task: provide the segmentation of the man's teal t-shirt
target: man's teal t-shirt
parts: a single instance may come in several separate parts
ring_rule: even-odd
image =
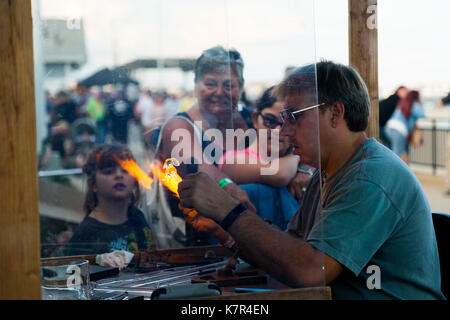
[[[314,215],[313,222],[304,223],[305,217],[297,219],[297,226],[293,222],[288,229],[297,228],[297,233],[315,248],[322,251],[345,267],[345,271],[331,284],[333,299],[445,299],[441,291],[440,266],[436,239],[430,207],[420,183],[405,163],[388,149],[378,143],[374,138],[361,145],[349,161],[334,174],[324,180],[322,191],[318,192],[320,185],[318,175],[313,179],[304,200],[304,204],[309,194],[318,205],[318,212],[313,209],[300,210],[302,215]],[[304,222],[298,224],[298,219]]]

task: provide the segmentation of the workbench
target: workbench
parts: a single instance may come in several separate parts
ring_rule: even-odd
[[[233,252],[221,246],[210,246],[168,250],[161,250],[150,252],[138,252],[126,269],[120,271],[114,268],[105,268],[103,274],[98,272],[91,274],[91,282],[94,294],[92,299],[99,300],[124,300],[139,299],[150,300],[153,292],[159,288],[186,285],[203,282],[217,284],[221,292],[221,296],[195,297],[186,297],[182,299],[209,300],[331,300],[331,289],[327,287],[321,287],[294,289],[283,284],[271,277],[263,271],[253,267],[240,260],[236,266],[234,274],[230,277],[219,277],[220,281],[217,282],[218,270],[224,268],[228,263]],[[102,269],[96,266],[95,255],[83,256],[41,259],[42,261],[63,260],[88,260],[90,264],[97,271]]]

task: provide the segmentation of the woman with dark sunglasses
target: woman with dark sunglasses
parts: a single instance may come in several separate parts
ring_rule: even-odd
[[[279,136],[278,133],[282,125],[282,121],[280,117],[280,113],[283,109],[283,104],[274,97],[271,93],[273,86],[265,91],[256,104],[256,109],[252,116],[253,126],[257,132],[257,137],[246,150],[235,150],[226,152],[219,164],[219,168],[228,175],[233,177],[236,182],[240,184],[247,183],[262,183],[277,187],[284,187],[292,180],[296,173],[300,157],[292,155],[289,145],[285,137]],[[270,167],[268,166],[279,167],[275,174],[262,175],[260,169]],[[274,166],[273,161],[278,162],[280,165]],[[260,141],[260,139],[267,137],[267,141]],[[233,161],[230,161],[229,157],[234,157]]]
[[[287,186],[296,176],[300,158],[292,154],[290,146],[285,137],[279,136],[278,132],[280,131],[282,124],[280,113],[283,109],[283,104],[271,94],[273,86],[265,91],[256,104],[256,109],[252,115],[253,126],[257,132],[257,137],[246,150],[227,151],[219,163],[219,169],[229,176],[247,192],[251,201],[258,210],[258,215],[269,220],[282,229],[286,227],[287,223],[298,207],[298,202],[289,192]],[[264,174],[264,169],[271,168],[277,168],[268,174]],[[284,213],[281,217],[280,212]]]

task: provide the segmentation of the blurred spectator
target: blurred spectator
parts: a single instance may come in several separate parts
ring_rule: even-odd
[[[450,91],[447,96],[438,101],[438,106],[441,107],[450,106]]]
[[[56,170],[64,168],[67,166],[67,161],[73,152],[73,142],[71,138],[71,132],[70,127],[67,121],[61,120],[51,125],[50,133],[48,139],[48,144],[45,150],[39,166],[40,169],[49,170]]]
[[[136,118],[140,120],[141,129],[143,134],[150,130],[152,117],[152,113],[154,108],[154,103],[151,92],[152,91],[148,90],[141,93],[140,97],[136,105],[135,114]]]
[[[43,169],[52,170],[56,170],[70,166],[70,158],[74,151],[74,146],[71,128],[71,126],[79,116],[79,109],[69,92],[63,91],[59,91],[54,100],[47,94],[47,101],[53,104],[52,108],[49,104],[50,112],[50,120],[47,141],[39,167]]]
[[[165,98],[164,99],[164,103],[167,116],[167,117],[171,117],[175,115],[178,111],[180,107],[180,101],[176,95],[174,94],[166,94]]]
[[[56,96],[55,103],[55,108],[53,109],[52,124],[54,124],[62,120],[66,121],[67,123],[72,124],[77,118],[79,114],[78,108],[76,104],[68,92],[64,91],[60,91]]]
[[[418,91],[410,91],[406,97],[400,101],[394,113],[387,123],[385,129],[385,133],[391,144],[391,150],[408,163],[408,156],[409,150],[408,146],[415,128],[416,123],[419,118],[425,118],[425,113],[420,100],[420,95]]]
[[[81,87],[83,88],[76,88],[73,90],[72,97],[74,101],[77,106],[77,110],[79,117],[83,117],[86,113],[85,106],[89,97],[89,95],[87,91],[87,88]]]
[[[122,91],[117,91],[112,101],[108,106],[108,110],[109,112],[108,116],[109,128],[112,134],[113,139],[114,143],[118,143],[126,145],[128,141],[128,127],[129,123],[134,117],[133,109],[132,106],[126,98]]]
[[[102,144],[105,142],[106,136],[106,119],[105,106],[102,99],[102,93],[98,90],[94,90],[89,98],[86,103],[86,110],[89,117],[96,123],[97,129],[97,138],[99,143]]]
[[[72,132],[74,139],[74,153],[72,159],[72,166],[79,168],[82,168],[86,162],[89,155],[95,148],[97,145],[97,128],[96,124],[94,120],[89,118],[81,118],[76,120],[72,126]]]
[[[151,135],[151,142],[153,146],[157,145],[159,134],[163,125],[170,116],[170,114],[167,109],[167,106],[165,102],[165,98],[164,93],[159,92],[155,96],[155,102],[154,107],[151,114],[151,119],[149,131],[151,132],[150,137]]]
[[[400,100],[405,98],[409,91],[406,87],[400,86],[395,92],[395,93],[380,102],[379,107],[379,118],[380,134],[380,138],[382,143],[389,148],[391,148],[391,144],[389,140],[384,133],[386,124],[389,120],[395,111]]]
[[[186,112],[194,106],[196,102],[194,97],[193,92],[187,92],[189,93],[185,93],[184,97],[181,99],[180,103],[180,107],[178,111],[179,113]]]
[[[128,101],[133,105],[139,100],[140,95],[139,88],[136,84],[131,83],[126,86],[125,93],[126,96]]]
[[[44,150],[45,148],[49,142],[49,141],[51,134],[51,129],[55,114],[54,110],[55,108],[55,100],[54,98],[49,91],[45,91],[46,107],[46,111],[49,117],[49,120],[47,124],[47,136],[44,141],[43,145]]]
[[[52,96],[49,91],[47,91],[45,92],[46,104],[46,110],[48,114],[51,114],[53,111],[55,107],[54,104],[54,100]]]

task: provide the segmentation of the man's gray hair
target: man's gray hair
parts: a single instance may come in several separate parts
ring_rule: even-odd
[[[298,68],[292,72],[279,84],[274,92],[280,99],[284,99],[288,95],[296,95],[315,92],[317,87],[318,103],[325,103],[324,109],[336,102],[341,102],[345,108],[345,113],[344,117],[349,129],[354,132],[359,132],[367,130],[371,104],[368,91],[365,83],[357,71],[351,67],[329,61],[322,61],[316,64],[313,64]]]

